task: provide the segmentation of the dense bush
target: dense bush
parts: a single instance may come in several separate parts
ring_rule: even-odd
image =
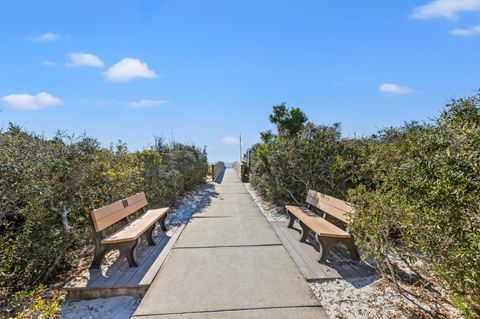
[[[351,229],[359,243],[369,255],[373,256],[388,269],[395,258],[400,259],[411,266],[414,271],[418,255],[432,267],[435,273],[448,282],[450,288],[467,297],[480,314],[480,108],[480,101],[478,96],[454,101],[434,124],[420,129],[405,129],[389,130],[386,142],[379,145],[378,151],[372,154],[370,160],[375,165],[378,182],[375,189],[369,189],[362,184],[350,192],[350,197],[357,211],[350,224]]]
[[[316,126],[310,123],[292,137],[278,137],[254,147],[255,156],[251,157],[253,172],[251,178],[252,183],[262,194],[268,198],[283,202],[302,202],[306,195],[308,189],[320,189],[331,195],[338,196],[344,195],[345,185],[350,182],[341,174],[344,164],[344,148],[340,142],[340,130],[339,125],[327,126]]]
[[[249,150],[251,167],[251,180],[254,187],[266,197],[279,203],[303,201],[309,188],[350,201],[356,210],[348,226],[366,257],[373,256],[384,273],[395,278],[396,274],[395,261],[402,261],[421,277],[427,272],[446,282],[453,291],[465,297],[472,308],[480,313],[480,115],[480,96],[452,101],[439,118],[431,124],[407,123],[403,127],[386,129],[368,138],[341,139],[340,125],[322,126],[302,122],[301,128],[290,134],[285,134],[285,127],[278,131],[278,135],[268,132],[261,133],[262,142]],[[271,116],[270,120],[278,127],[280,123],[273,121],[279,117]],[[282,111],[283,119],[288,118],[288,112]]]
[[[59,134],[53,140],[27,133],[12,125],[7,131],[0,133],[0,287],[9,287],[15,290],[23,286],[30,286],[47,282],[71,263],[69,257],[73,251],[91,241],[89,218],[90,210],[144,190],[151,206],[173,205],[184,191],[203,181],[207,171],[207,160],[205,152],[193,146],[179,144],[163,145],[161,150],[156,149],[130,153],[124,143],[104,149],[93,138],[83,137],[75,139]]]

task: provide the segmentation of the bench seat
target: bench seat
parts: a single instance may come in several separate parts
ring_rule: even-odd
[[[354,212],[353,207],[348,203],[342,200],[317,192],[313,190],[309,190],[306,199],[307,207],[299,206],[286,205],[286,210],[289,216],[288,228],[293,228],[295,220],[298,220],[301,227],[301,233],[300,242],[306,242],[310,231],[315,232],[315,239],[318,243],[320,247],[320,254],[317,260],[320,262],[326,262],[327,256],[332,247],[339,243],[343,243],[348,249],[353,259],[360,260],[358,249],[355,244],[352,236],[348,232],[326,219],[334,219],[343,225],[347,224],[350,217]],[[321,215],[317,215],[316,211],[320,211]]]
[[[166,232],[165,220],[169,211],[168,207],[146,211],[147,203],[145,193],[141,192],[134,195],[96,209],[91,212],[90,219],[95,245],[95,254],[89,269],[99,269],[104,255],[111,250],[117,249],[126,256],[128,262],[130,267],[137,267],[138,265],[136,258],[136,248],[140,240],[140,236],[145,235],[148,243],[151,247],[155,245],[154,232],[157,221],[163,233]],[[131,217],[140,210],[143,214],[134,220]],[[122,225],[119,230],[113,229],[114,225]]]
[[[149,210],[144,214],[137,219],[133,221],[118,231],[107,237],[101,240],[101,244],[113,244],[126,242],[130,242],[138,239],[149,228],[153,225],[162,217],[168,212],[169,208],[161,208],[159,209]]]
[[[310,229],[320,236],[328,237],[341,238],[351,238],[350,234],[322,218],[307,208],[305,207],[294,206],[286,205],[287,210],[293,214],[301,221]]]

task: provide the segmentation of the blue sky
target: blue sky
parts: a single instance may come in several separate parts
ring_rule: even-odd
[[[342,122],[344,136],[369,134],[388,126],[399,125],[408,120],[427,120],[438,115],[449,98],[470,95],[480,88],[479,66],[480,42],[480,0],[332,1],[248,1],[182,1],[125,0],[119,1],[40,1],[4,0],[0,5],[0,126],[4,128],[12,122],[32,131],[50,136],[58,129],[78,134],[84,132],[99,139],[105,145],[120,140],[126,142],[131,150],[143,149],[152,144],[155,136],[206,146],[210,160],[234,160],[238,158],[238,146],[235,138],[241,131],[245,148],[259,140],[259,132],[271,128],[268,118],[272,105],[283,102],[300,108],[316,123]]]

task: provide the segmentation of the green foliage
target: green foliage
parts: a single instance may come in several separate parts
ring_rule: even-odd
[[[300,130],[304,128],[304,124],[308,119],[306,115],[298,108],[287,108],[286,102],[273,106],[273,110],[272,113],[269,117],[270,122],[277,125],[278,135],[283,136],[291,137],[297,134]]]
[[[452,101],[438,119],[431,124],[407,123],[403,127],[386,129],[368,138],[352,139],[340,139],[340,125],[320,126],[308,124],[293,135],[281,134],[279,128],[279,138],[269,134],[262,136],[263,143],[255,145],[249,152],[250,156],[252,185],[265,197],[278,202],[303,202],[308,188],[351,201],[357,212],[352,215],[348,227],[364,253],[364,257],[374,257],[381,271],[392,278],[397,278],[395,263],[399,261],[406,265],[424,281],[423,274],[444,281],[457,296],[456,300],[463,300],[469,309],[480,315],[480,95]],[[285,113],[281,107],[277,112],[280,119]]]
[[[339,197],[345,197],[347,187],[352,184],[345,168],[350,164],[352,156],[340,141],[340,126],[336,124],[329,126],[316,126],[308,123],[305,128],[292,137],[273,139],[266,143],[256,145],[252,152],[251,163],[252,173],[251,180],[253,185],[267,198],[280,202],[302,202],[306,195],[308,189],[315,189],[324,193]]]
[[[452,101],[435,125],[418,128],[407,127],[386,132],[386,140],[372,156],[371,160],[376,169],[378,182],[375,189],[367,189],[364,185],[360,185],[349,193],[357,211],[350,225],[351,230],[366,252],[388,267],[398,257],[415,269],[415,262],[419,256],[430,265],[438,276],[447,281],[451,289],[465,297],[473,307],[480,311],[480,200],[480,99],[476,96],[471,98]]]
[[[169,147],[169,151],[165,154],[163,154],[167,165],[170,169],[178,171],[184,178],[183,184],[185,189],[189,190],[195,185],[202,182],[207,173],[208,167],[208,163],[206,153],[205,151],[200,151],[197,147],[178,143],[174,143]],[[157,146],[158,148],[158,141]]]
[[[151,206],[173,205],[184,192],[199,183],[203,182],[206,175],[207,163],[206,154],[195,147],[181,144],[164,145],[161,150],[154,149],[131,153],[123,143],[103,149],[96,140],[84,136],[74,139],[60,133],[54,138],[49,140],[42,137],[29,134],[12,125],[6,132],[0,132],[0,253],[0,286],[18,289],[22,286],[30,286],[47,282],[69,266],[72,251],[91,242],[89,215],[93,209],[144,190]]]

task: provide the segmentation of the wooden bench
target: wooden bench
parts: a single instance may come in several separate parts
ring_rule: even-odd
[[[359,256],[358,249],[349,233],[336,225],[329,221],[334,221],[339,224],[345,225],[348,219],[348,215],[354,211],[351,205],[344,201],[312,190],[309,190],[306,200],[307,207],[295,206],[285,206],[289,216],[289,222],[288,227],[292,229],[295,220],[298,220],[302,229],[300,241],[305,242],[310,231],[315,232],[315,238],[320,247],[320,254],[317,260],[319,262],[325,262],[330,249],[340,242],[345,244],[354,260],[360,260]],[[324,216],[321,217],[313,211],[317,211]]]
[[[161,230],[165,232],[167,230],[165,226],[165,219],[169,210],[169,207],[145,211],[147,201],[144,193],[142,192],[122,200],[120,200],[109,205],[96,209],[91,212],[91,220],[93,236],[95,241],[95,254],[90,269],[98,269],[101,264],[103,256],[110,250],[117,249],[126,256],[130,267],[138,267],[135,250],[141,235],[145,234],[149,245],[155,245],[153,233],[157,220],[160,224]],[[110,234],[106,233],[111,226],[120,224],[122,223],[122,228]],[[143,214],[139,218],[129,221],[129,216],[138,211],[142,210]]]

